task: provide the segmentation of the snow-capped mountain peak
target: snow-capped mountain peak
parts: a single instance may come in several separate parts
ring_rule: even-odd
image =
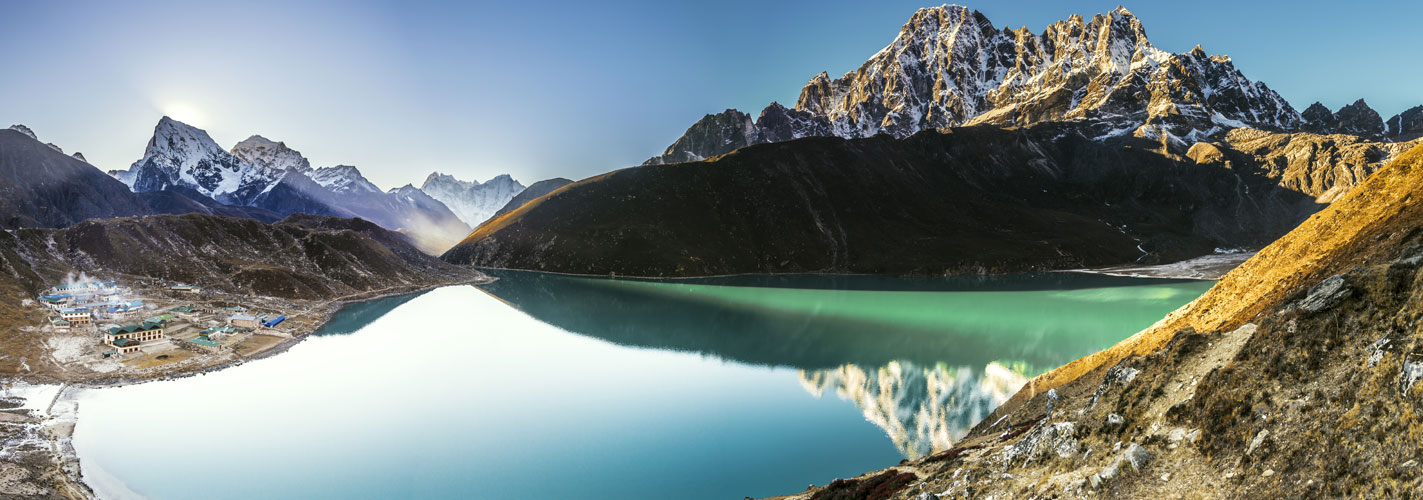
[[[304,173],[309,172],[312,168],[309,161],[297,151],[290,148],[283,142],[273,141],[260,135],[254,135],[232,146],[231,153],[240,159],[262,167],[278,170],[293,170]]]
[[[1291,129],[1302,122],[1299,114],[1273,90],[1242,75],[1227,56],[1209,56],[1199,47],[1178,55],[1153,46],[1140,19],[1123,6],[1087,19],[1077,14],[1049,25],[1039,32],[997,28],[980,12],[955,4],[916,10],[892,41],[856,69],[836,78],[822,71],[807,82],[793,110],[773,103],[756,119],[735,109],[704,117],[663,153],[647,163],[690,161],[726,153],[747,145],[812,136],[866,137],[882,133],[901,138],[920,131],[965,125],[1019,126],[1052,121],[1090,121],[1109,134],[1129,134],[1178,144],[1241,125],[1267,129]]]
[[[461,180],[449,175],[436,172],[429,174],[419,190],[444,204],[464,222],[472,227],[476,227],[489,218],[515,196],[524,190],[524,186],[507,174],[497,176],[484,183]]]
[[[245,205],[280,179],[284,172],[246,162],[223,149],[203,130],[164,116],[157,125],[142,158],[133,164],[128,174],[115,176],[128,183],[135,192],[157,191],[175,185],[188,187],[223,203]]]
[[[310,172],[309,176],[312,180],[336,193],[381,193],[380,189],[363,176],[356,167],[348,165],[338,165],[333,167],[322,167]]]

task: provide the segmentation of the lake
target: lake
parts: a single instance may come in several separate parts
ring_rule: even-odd
[[[316,335],[277,356],[197,377],[81,392],[74,440],[87,481],[105,498],[191,499],[292,498],[651,498],[724,499],[791,493],[947,448],[1033,375],[1113,344],[1202,294],[1213,282],[1130,278],[1068,273],[988,277],[898,278],[855,276],[752,276],[674,280],[612,279],[491,270],[500,280],[480,287],[450,287],[347,306]]]

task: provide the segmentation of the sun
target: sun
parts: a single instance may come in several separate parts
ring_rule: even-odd
[[[178,121],[191,125],[198,126],[205,122],[207,117],[203,110],[189,103],[183,102],[170,102],[160,107],[163,114]]]

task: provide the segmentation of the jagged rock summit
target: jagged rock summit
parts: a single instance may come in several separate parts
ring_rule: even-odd
[[[1266,84],[1251,81],[1235,68],[1229,57],[1208,55],[1199,45],[1187,53],[1170,53],[1152,45],[1140,20],[1122,6],[1089,19],[1075,15],[1047,26],[1040,34],[1026,28],[998,29],[981,13],[955,4],[917,10],[895,39],[858,68],[835,79],[823,72],[807,82],[793,109],[772,102],[756,119],[735,109],[705,117],[649,164],[699,160],[748,145],[814,136],[865,137],[883,133],[902,138],[919,131],[971,124],[1024,125],[1049,121],[1089,121],[1099,124],[1096,131],[1102,136],[1132,135],[1183,146],[1217,132],[1244,126],[1270,130],[1293,129],[1304,122],[1299,113]]]
[[[1343,106],[1336,112],[1332,112],[1322,103],[1316,102],[1309,106],[1302,115],[1304,121],[1301,130],[1318,134],[1340,134],[1400,142],[1407,142],[1423,136],[1423,106],[1416,106],[1391,117],[1386,121],[1361,98],[1353,103]]]
[[[36,134],[28,127],[22,124],[15,124],[9,127],[9,129],[17,131],[28,136],[32,139],[38,140]]]

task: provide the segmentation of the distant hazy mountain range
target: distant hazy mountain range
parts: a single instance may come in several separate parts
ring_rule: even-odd
[[[143,156],[127,170],[110,170],[107,176],[85,161],[81,154],[66,156],[58,145],[41,143],[33,131],[21,124],[0,133],[0,169],[9,174],[7,189],[0,190],[0,209],[7,227],[64,227],[85,219],[164,213],[173,214],[194,213],[248,218],[270,223],[296,213],[366,219],[383,227],[406,234],[423,250],[436,254],[444,251],[524,191],[523,185],[504,174],[484,183],[458,180],[452,176],[433,172],[419,189],[410,184],[385,191],[366,179],[357,167],[347,165],[313,168],[309,160],[286,144],[254,134],[226,151],[202,130],[164,116],[158,123]]]
[[[1372,139],[1405,140],[1423,135],[1423,105],[1384,121],[1361,100],[1332,113],[1317,102],[1302,115],[1264,83],[1252,81],[1235,68],[1229,56],[1210,56],[1199,46],[1185,53],[1170,53],[1152,46],[1140,21],[1124,7],[1087,19],[1076,15],[1048,26],[1039,34],[1026,29],[996,28],[982,13],[957,5],[917,10],[891,43],[856,69],[834,79],[824,72],[808,81],[792,109],[773,102],[756,117],[733,109],[703,117],[662,153],[646,161],[650,164],[693,161],[729,152],[748,145],[819,136],[862,138],[884,133],[900,139],[920,131],[967,125],[1019,126],[1052,121],[1071,121],[1090,125],[1083,133],[1093,137],[1133,136],[1183,148],[1233,128],[1248,127],[1276,131],[1306,131],[1323,134],[1344,133]]]
[[[352,166],[313,168],[305,157],[284,143],[254,136],[238,143],[229,151],[222,148],[204,131],[164,116],[157,125],[143,157],[126,170],[111,172],[138,193],[150,193],[178,189],[188,190],[224,205],[254,207],[282,215],[301,213],[342,217],[362,217],[387,228],[407,233],[423,248],[439,250],[471,230],[441,203],[381,191]]]

